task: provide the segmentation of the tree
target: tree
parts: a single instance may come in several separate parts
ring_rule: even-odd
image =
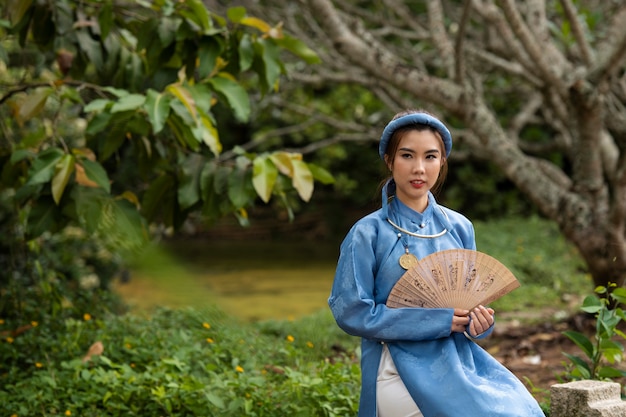
[[[199,0],[148,2],[78,1],[66,0],[43,2],[14,0],[0,7],[2,15],[0,57],[6,64],[1,73],[4,86],[0,95],[3,137],[0,150],[2,197],[0,217],[7,232],[3,241],[5,247],[23,243],[46,232],[54,233],[69,224],[78,225],[120,247],[136,247],[146,238],[145,224],[154,222],[178,228],[191,212],[201,212],[208,221],[233,213],[245,224],[248,209],[260,198],[265,202],[277,195],[288,209],[294,192],[305,202],[312,196],[314,178],[326,182],[333,181],[328,172],[304,161],[301,154],[276,150],[253,154],[237,147],[237,138],[230,138],[230,148],[223,148],[219,114],[244,124],[251,114],[251,101],[276,91],[286,71],[279,54],[284,50],[310,63],[319,60],[303,43],[285,33],[282,28],[246,14],[242,7],[229,8],[225,18],[206,9]]]
[[[570,0],[517,2],[512,0],[420,1],[383,0],[366,2],[319,0],[270,0],[257,9],[252,1],[240,1],[260,16],[282,22],[290,32],[315,48],[322,59],[322,65],[308,66],[292,76],[303,83],[319,85],[353,84],[369,89],[393,112],[405,108],[423,107],[440,116],[452,126],[456,148],[493,162],[546,217],[556,222],[565,236],[579,249],[596,284],[626,283],[626,58],[626,5],[621,2],[577,1]],[[348,123],[334,120],[338,136],[356,132]],[[380,133],[383,121],[369,127]],[[376,140],[378,135],[363,135],[363,139]]]

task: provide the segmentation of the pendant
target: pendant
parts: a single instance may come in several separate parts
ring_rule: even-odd
[[[414,255],[408,252],[408,249],[407,252],[404,254],[400,256],[399,261],[400,266],[404,269],[407,270],[416,265],[417,265],[418,261],[417,257]]]

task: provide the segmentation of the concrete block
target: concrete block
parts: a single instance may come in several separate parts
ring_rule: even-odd
[[[551,417],[626,417],[626,401],[621,401],[621,385],[617,383],[600,381],[584,380],[561,384],[556,384],[551,387],[551,408],[550,413]]]

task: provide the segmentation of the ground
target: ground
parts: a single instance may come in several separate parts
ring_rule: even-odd
[[[541,324],[523,324],[511,317],[504,317],[500,318],[492,336],[480,344],[523,381],[536,398],[540,401],[549,397],[549,387],[555,384],[568,382],[566,377],[568,360],[563,352],[585,357],[581,350],[562,333],[566,330],[576,330],[589,336],[594,333],[595,320],[590,315],[578,314],[560,321],[548,320]]]

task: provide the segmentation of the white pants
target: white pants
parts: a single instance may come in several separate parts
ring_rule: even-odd
[[[423,415],[410,395],[399,375],[386,344],[384,344],[378,371],[376,392],[377,408],[377,413],[378,417],[423,417]]]

